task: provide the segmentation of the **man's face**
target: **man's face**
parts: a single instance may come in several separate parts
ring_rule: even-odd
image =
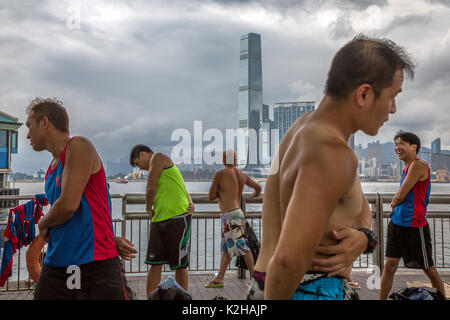
[[[370,115],[370,127],[365,129],[365,133],[373,136],[376,135],[385,122],[389,120],[389,114],[392,114],[396,112],[396,103],[395,101],[396,97],[402,90],[403,79],[404,79],[403,71],[399,69],[395,73],[393,77],[393,82],[391,86],[383,89],[380,96],[373,103],[371,107]]]
[[[405,141],[400,137],[395,140],[395,151],[397,155],[398,159],[405,161],[407,160],[415,157],[417,153],[416,154],[417,145],[415,145]]]
[[[148,165],[149,165],[147,157],[145,156],[145,152],[140,152],[136,158],[134,159],[134,163],[136,167],[137,167],[141,170],[148,170]]]
[[[44,140],[44,134],[42,126],[42,118],[41,121],[37,122],[35,118],[30,114],[27,119],[26,124],[26,125],[28,129],[27,138],[28,140],[29,138],[31,147],[36,151],[41,151],[45,149],[45,146],[43,142]]]

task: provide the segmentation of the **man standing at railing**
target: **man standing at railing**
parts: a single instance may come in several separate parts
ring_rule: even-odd
[[[386,250],[386,260],[381,279],[379,297],[381,301],[387,299],[392,286],[393,278],[402,257],[407,268],[422,269],[430,280],[432,285],[445,297],[445,288],[442,280],[434,265],[432,257],[432,246],[429,225],[426,216],[431,187],[430,174],[430,167],[425,161],[418,158],[421,143],[418,136],[412,133],[400,131],[394,138],[395,151],[399,159],[405,163],[405,168],[402,173],[400,187],[391,202],[392,212],[388,226]]]
[[[39,220],[39,234],[44,240],[48,240],[48,248],[35,292],[34,299],[100,299],[113,300],[126,298],[125,284],[122,277],[118,250],[114,235],[111,213],[111,203],[104,170],[102,163],[93,144],[85,137],[69,137],[69,119],[66,110],[59,100],[35,98],[27,109],[28,117],[26,123],[28,130],[27,138],[35,151],[47,151],[52,154],[53,159],[46,173],[45,184],[46,196],[51,205],[49,212]]]
[[[223,163],[225,168],[219,171],[215,174],[209,190],[209,200],[213,200],[218,199],[221,216],[221,236],[222,234],[221,249],[222,253],[219,271],[215,279],[214,279],[204,286],[207,288],[220,287],[224,287],[224,278],[226,270],[233,256],[243,256],[247,267],[251,275],[254,270],[254,260],[245,235],[245,217],[241,209],[241,199],[244,186],[246,185],[254,189],[253,197],[257,197],[261,192],[261,186],[236,167],[237,163],[236,153],[232,150],[228,150],[223,153]]]
[[[161,280],[162,268],[164,264],[169,264],[171,270],[175,270],[175,280],[188,292],[188,275],[187,268],[189,263],[190,247],[191,217],[194,210],[194,206],[190,196],[186,189],[181,173],[169,157],[161,153],[155,153],[146,145],[137,145],[130,151],[130,165],[149,172],[146,190],[146,210],[151,220],[150,229],[150,235],[145,263],[150,265],[147,280],[147,299],[151,293],[156,290]]]
[[[412,78],[414,74],[414,66],[404,49],[387,39],[377,39],[358,35],[337,52],[331,64],[325,89],[325,95],[317,109],[299,118],[284,135],[272,162],[264,193],[262,221],[263,225],[262,243],[248,298],[308,300],[335,300],[354,299],[353,291],[345,284],[353,262],[362,252],[372,252],[376,243],[374,235],[370,230],[371,218],[370,209],[362,191],[357,171],[358,163],[355,154],[346,141],[359,130],[374,137],[381,127],[396,110],[395,98],[402,89],[405,70]]]

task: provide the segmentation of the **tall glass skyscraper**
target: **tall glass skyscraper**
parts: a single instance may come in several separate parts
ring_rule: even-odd
[[[263,91],[262,86],[262,70],[261,47],[261,35],[254,33],[249,33],[240,37],[240,52],[239,73],[238,120],[239,128],[244,130],[249,129],[249,136],[244,140],[238,140],[238,160],[240,165],[246,165],[247,169],[256,166],[260,163],[259,158],[259,130],[262,119]],[[246,150],[246,152],[239,154],[239,150]]]
[[[282,138],[291,125],[300,117],[307,112],[315,110],[315,101],[300,101],[298,102],[287,102],[275,103],[274,114],[274,121],[275,129],[279,129],[279,142]]]

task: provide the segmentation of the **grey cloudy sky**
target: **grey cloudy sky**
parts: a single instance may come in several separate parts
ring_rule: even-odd
[[[237,127],[239,36],[251,32],[262,34],[262,50],[264,103],[271,105],[281,101],[314,100],[320,103],[328,69],[335,52],[356,34],[362,32],[371,36],[386,37],[407,48],[417,63],[416,79],[405,82],[403,91],[397,99],[397,111],[374,138],[357,133],[356,143],[365,145],[373,140],[390,141],[397,130],[410,130],[419,134],[426,147],[439,136],[444,148],[450,149],[450,101],[450,0],[333,0],[228,1],[224,0],[78,1],[1,0],[0,5],[0,109],[26,122],[26,105],[36,96],[60,98],[66,106],[71,120],[71,135],[85,135],[93,141],[104,161],[126,158],[133,144],[145,143],[158,151],[168,153],[176,143],[170,141],[172,132],[179,127],[193,131],[193,120],[203,120],[203,129],[216,128],[223,130]],[[26,139],[26,126],[20,129],[19,154],[13,157],[13,171],[31,172],[40,167],[47,168],[50,154],[33,152]]]

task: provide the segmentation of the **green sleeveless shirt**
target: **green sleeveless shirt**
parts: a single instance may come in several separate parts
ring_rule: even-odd
[[[153,222],[163,221],[182,214],[186,213],[189,205],[189,201],[187,196],[183,178],[177,167],[173,164],[170,168],[163,169],[157,183],[156,193],[153,205],[153,216],[151,220]]]

